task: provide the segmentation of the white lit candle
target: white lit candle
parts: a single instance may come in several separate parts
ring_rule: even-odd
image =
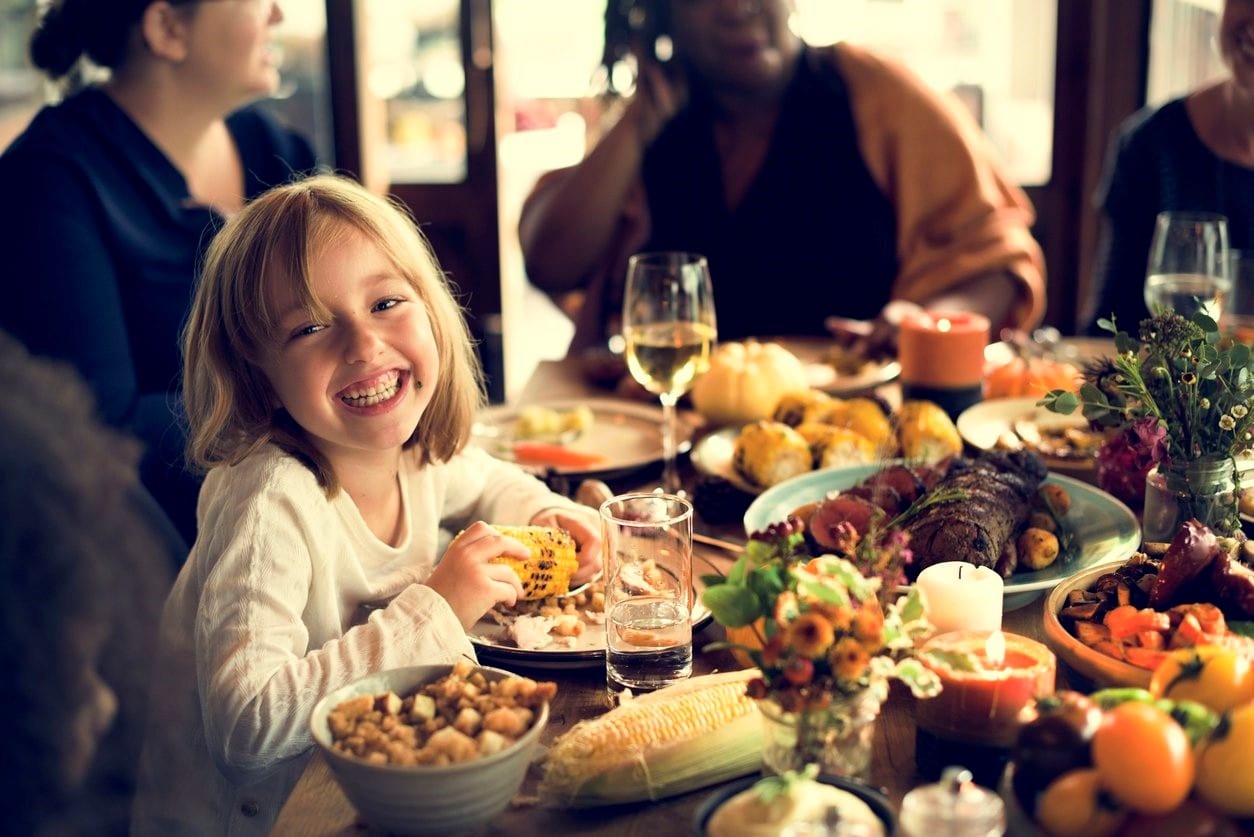
[[[929,622],[935,627],[938,633],[962,630],[995,631],[1000,629],[1002,617],[1004,584],[1001,576],[991,569],[966,562],[953,561],[934,564],[922,569],[915,584],[923,593]]]

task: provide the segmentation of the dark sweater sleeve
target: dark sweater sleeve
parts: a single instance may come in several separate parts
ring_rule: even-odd
[[[1085,317],[1089,334],[1104,334],[1096,325],[1096,319],[1114,317],[1119,329],[1135,334],[1140,320],[1148,315],[1143,293],[1147,261],[1156,215],[1162,201],[1157,174],[1148,141],[1137,132],[1143,121],[1139,117],[1130,124],[1126,123],[1110,148],[1097,198],[1101,211],[1101,230],[1096,257],[1094,280]]]
[[[102,220],[96,217],[99,205],[78,172],[65,162],[36,153],[6,157],[0,168],[0,181],[5,184],[5,198],[0,215],[0,251],[4,252],[6,303],[0,307],[0,326],[21,340],[34,353],[71,361],[94,390],[102,416],[112,424],[126,426],[137,408],[137,379],[126,330],[117,274],[102,233]]]

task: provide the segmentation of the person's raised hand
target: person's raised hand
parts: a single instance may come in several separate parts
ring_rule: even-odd
[[[564,507],[555,507],[543,510],[535,515],[531,521],[531,525],[559,528],[568,532],[574,539],[577,545],[579,565],[570,582],[572,588],[594,578],[602,569],[600,523],[597,510],[581,506],[576,508]]]
[[[443,597],[468,631],[488,610],[500,602],[512,607],[523,594],[522,583],[515,571],[505,564],[491,563],[492,559],[504,555],[525,559],[530,557],[530,549],[518,541],[505,536],[482,520],[474,523],[453,539],[440,562],[425,583]]]
[[[636,82],[636,90],[627,106],[624,118],[633,121],[642,147],[647,148],[686,101],[687,95],[686,85],[674,75],[668,75],[662,67],[654,62],[646,61],[640,63],[640,69]]]

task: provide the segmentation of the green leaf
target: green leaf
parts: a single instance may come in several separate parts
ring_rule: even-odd
[[[1244,343],[1236,343],[1229,351],[1230,362],[1233,368],[1239,368],[1245,366],[1250,362],[1251,356],[1251,350],[1250,346]]]
[[[800,596],[807,598],[813,598],[825,603],[837,606],[843,606],[848,604],[848,600],[841,590],[831,585],[823,583],[822,581],[805,578],[798,579],[797,591]]]
[[[786,588],[785,582],[780,568],[774,565],[768,565],[754,569],[746,578],[745,585],[764,602],[774,601]]]
[[[1230,621],[1226,623],[1230,632],[1247,637],[1254,638],[1254,621]]]
[[[917,587],[911,586],[907,594],[892,605],[900,615],[902,621],[908,623],[924,619],[926,612],[920,592]]]
[[[719,624],[728,627],[739,627],[750,624],[763,614],[758,598],[747,588],[727,584],[705,589],[702,596],[702,601]]]
[[[727,574],[726,581],[728,584],[741,585],[749,567],[749,557],[747,552],[738,557]]]
[[[917,659],[906,659],[898,662],[893,672],[893,676],[908,686],[916,698],[924,698],[933,697],[941,691],[942,685],[938,676]]]
[[[1098,327],[1103,330],[1115,334],[1119,333],[1115,322],[1113,313],[1111,319],[1099,318],[1096,322]]]
[[[1079,405],[1079,401],[1074,393],[1063,390],[1052,390],[1038,404],[1056,413],[1067,414],[1073,413]]]
[[[1200,308],[1192,314],[1191,321],[1207,332],[1218,332],[1219,328],[1217,322],[1205,313],[1203,309]]]
[[[928,659],[939,665],[954,671],[973,672],[980,670],[974,655],[964,652],[936,649],[927,651],[920,652],[920,657]]]
[[[727,577],[721,574],[703,574],[699,576],[702,586],[707,589],[727,583]]]

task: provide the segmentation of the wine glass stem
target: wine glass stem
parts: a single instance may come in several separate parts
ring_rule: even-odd
[[[682,490],[677,467],[676,422],[676,409],[677,397],[670,394],[661,394],[660,399],[663,411],[662,433],[663,463],[662,486],[665,492],[672,494],[679,494]]]

